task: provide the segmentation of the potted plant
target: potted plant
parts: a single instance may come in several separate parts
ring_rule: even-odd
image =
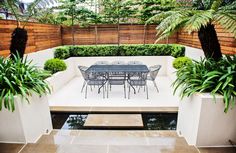
[[[49,132],[52,128],[50,113],[48,102],[46,94],[50,92],[50,89],[47,83],[44,79],[48,76],[47,72],[38,69],[25,59],[22,60],[19,56],[14,56],[13,55],[14,59],[8,58],[4,58],[0,57],[0,117],[0,121],[5,123],[0,125],[0,142],[34,143],[42,134]]]

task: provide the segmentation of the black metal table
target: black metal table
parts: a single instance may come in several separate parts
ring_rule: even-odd
[[[108,75],[112,73],[126,73],[124,74],[128,75],[132,73],[148,73],[149,71],[148,67],[145,65],[91,65],[86,71],[86,73],[103,73]],[[135,93],[135,89],[132,85],[131,87],[134,89],[134,93]],[[98,91],[99,93],[100,91],[100,90],[102,86],[101,86]]]

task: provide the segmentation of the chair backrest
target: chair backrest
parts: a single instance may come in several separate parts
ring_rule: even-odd
[[[85,66],[78,66],[79,69],[84,79],[87,80],[89,79],[89,75],[90,74],[86,73],[86,70],[89,68]]]
[[[95,65],[108,65],[110,63],[107,61],[99,61],[95,62]]]
[[[131,65],[142,65],[143,63],[139,61],[130,61],[126,64]]]
[[[124,65],[126,63],[123,61],[114,61],[110,64],[115,65]]]
[[[161,65],[153,65],[155,66],[150,66],[149,69],[149,73],[152,80],[155,80],[159,71],[161,67]]]

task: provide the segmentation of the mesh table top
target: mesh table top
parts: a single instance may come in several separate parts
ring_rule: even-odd
[[[93,72],[97,73],[104,72],[112,73],[117,72],[130,73],[135,72],[148,73],[149,71],[147,66],[145,65],[92,65],[85,71],[88,73],[95,73]]]

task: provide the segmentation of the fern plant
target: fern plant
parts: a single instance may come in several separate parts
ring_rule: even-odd
[[[160,12],[155,15],[148,20],[147,23],[153,21],[161,23],[157,27],[157,34],[159,37],[157,41],[168,37],[179,30],[182,29],[190,33],[197,31],[200,42],[206,58],[212,58],[215,60],[219,60],[222,56],[220,45],[218,40],[217,35],[215,28],[215,24],[219,24],[225,29],[232,33],[236,37],[236,0],[194,0],[193,3],[187,4],[183,6],[176,6],[175,9],[169,10],[171,11]]]
[[[235,104],[236,98],[236,55],[232,56],[227,56],[218,61],[216,61],[212,59],[203,59],[199,61],[193,61],[193,64],[189,64],[185,65],[179,69],[177,71],[177,78],[172,85],[174,86],[174,93],[176,93],[177,89],[179,89],[180,95],[181,98],[188,97],[192,95],[197,92],[207,92],[211,93],[214,98],[216,94],[219,94],[223,96],[225,107],[224,111],[227,112],[232,105],[232,108]]]

